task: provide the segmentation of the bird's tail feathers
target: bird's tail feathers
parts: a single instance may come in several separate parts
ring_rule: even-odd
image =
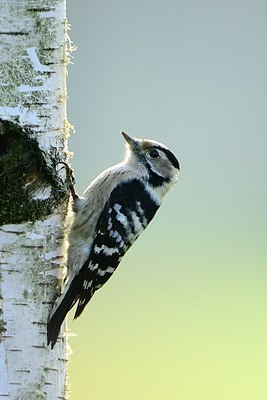
[[[53,349],[58,337],[60,330],[61,325],[63,322],[67,314],[77,301],[78,297],[77,293],[79,293],[77,286],[81,285],[80,284],[80,280],[77,275],[76,277],[67,283],[62,292],[62,293],[56,301],[49,317],[47,328],[47,345],[51,344],[51,348]]]
[[[90,300],[93,294],[93,292],[92,291],[90,295],[87,294],[87,297],[85,298],[80,295],[79,301],[76,309],[75,314],[73,319],[75,320],[76,319],[81,315],[85,307]]]

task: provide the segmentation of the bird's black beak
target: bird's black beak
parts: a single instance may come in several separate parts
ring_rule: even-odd
[[[131,137],[123,131],[121,131],[121,133],[133,152],[140,152],[140,140]]]

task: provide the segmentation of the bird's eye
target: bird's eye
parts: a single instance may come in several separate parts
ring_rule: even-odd
[[[148,153],[150,157],[155,159],[159,157],[159,153],[155,148],[154,150],[153,148],[149,150]]]

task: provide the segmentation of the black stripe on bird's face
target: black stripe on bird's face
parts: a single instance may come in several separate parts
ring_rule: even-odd
[[[146,166],[149,173],[149,177],[148,182],[154,187],[159,187],[163,185],[163,183],[166,183],[170,181],[170,179],[162,176],[153,171],[149,163],[147,162],[146,161]]]
[[[180,170],[180,164],[179,162],[172,152],[168,149],[167,148],[155,145],[153,146],[151,146],[151,148],[159,150],[165,153],[167,157],[172,164],[176,169]]]

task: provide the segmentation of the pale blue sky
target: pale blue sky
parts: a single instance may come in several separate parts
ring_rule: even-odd
[[[267,190],[266,186],[267,114],[267,1],[237,1],[106,1],[68,2],[68,19],[72,26],[70,36],[78,48],[74,55],[74,64],[69,66],[68,89],[68,117],[78,133],[70,138],[70,150],[74,152],[73,164],[80,194],[100,171],[121,159],[124,145],[119,132],[122,128],[131,135],[152,138],[168,145],[181,162],[181,179],[166,199],[156,219],[129,253],[108,285],[102,289],[79,321],[71,326],[80,336],[70,344],[74,347],[73,368],[90,357],[100,364],[93,371],[89,368],[72,375],[74,399],[81,400],[89,397],[78,393],[78,386],[86,382],[86,374],[93,376],[93,399],[163,399],[161,391],[168,386],[168,399],[196,400],[261,400],[267,397],[267,388],[261,379],[267,363],[260,362],[261,354],[267,355],[266,339],[258,333],[266,331],[266,262]],[[140,316],[144,329],[142,333],[144,348],[148,347],[142,366],[136,367],[138,389],[133,393],[130,389],[134,379],[126,375],[124,389],[115,386],[116,374],[124,370],[116,363],[105,387],[101,387],[101,366],[116,358],[112,351],[121,359],[120,352],[131,347],[130,354],[138,353],[140,332],[137,327]],[[174,360],[170,371],[179,371],[182,382],[178,385],[165,376],[166,350],[161,339],[168,337],[167,332],[172,332],[168,345],[181,355]],[[155,392],[149,392],[150,385],[156,377],[147,370],[149,361],[163,363],[158,375],[163,376],[161,383],[157,382]],[[151,336],[163,346],[159,361],[150,345]],[[130,337],[127,345],[119,335],[122,331]],[[195,348],[189,358],[183,351]],[[211,388],[208,377],[213,374],[214,384]],[[238,344],[233,345],[233,337],[240,337]],[[217,363],[217,376],[213,368],[215,358]],[[132,368],[125,357],[125,368]],[[205,346],[211,349],[206,359]],[[248,333],[247,326],[256,328]],[[242,387],[243,380],[250,387]],[[247,357],[247,370],[243,361]],[[195,396],[192,387],[198,388]],[[107,332],[106,342],[102,332]],[[181,373],[182,364],[187,365]]]

